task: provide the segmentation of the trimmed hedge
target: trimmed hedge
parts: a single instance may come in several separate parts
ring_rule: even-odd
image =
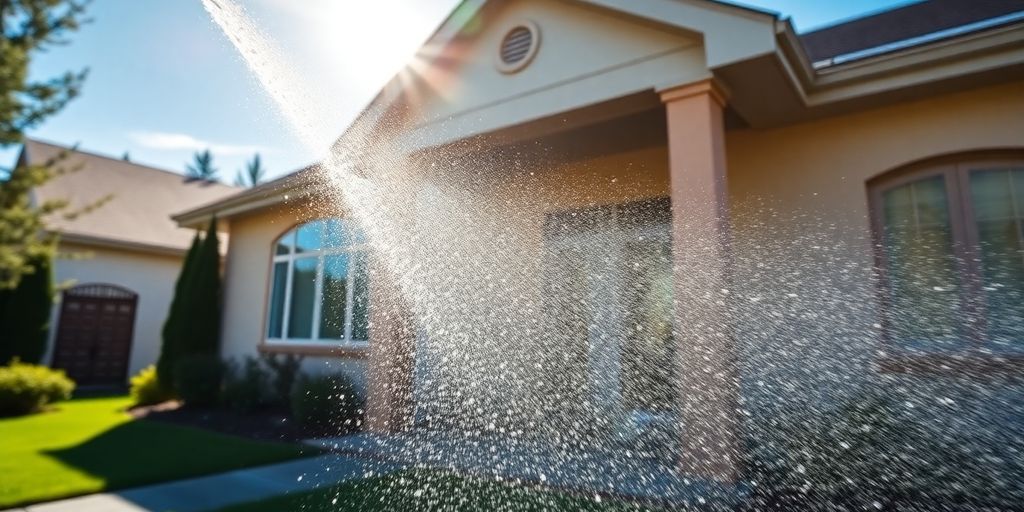
[[[244,414],[251,413],[274,402],[274,397],[271,390],[269,372],[263,367],[259,359],[252,357],[246,357],[240,369],[233,362],[228,368],[224,381],[222,393],[222,403],[231,410]]]
[[[8,366],[0,368],[0,416],[16,416],[37,412],[50,403],[69,399],[75,387],[75,383],[65,375],[63,371],[25,363],[15,360]]]

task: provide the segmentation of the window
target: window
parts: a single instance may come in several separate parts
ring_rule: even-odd
[[[891,347],[902,353],[925,354],[1024,355],[1024,160],[985,159],[928,165],[890,173],[870,183],[882,294],[884,335]]]
[[[351,345],[365,345],[369,336],[369,298],[367,258],[364,236],[354,222],[342,219],[326,219],[313,221],[299,226],[284,234],[275,242],[268,309],[267,338],[273,342],[292,343],[330,342]]]

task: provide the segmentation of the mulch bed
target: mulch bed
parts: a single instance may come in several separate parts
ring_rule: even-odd
[[[267,409],[252,413],[244,414],[225,409],[184,407],[180,401],[169,401],[160,404],[133,408],[128,411],[135,418],[157,421],[200,428],[247,438],[266,441],[299,442],[306,439],[336,435],[337,433],[318,431],[305,427],[292,420],[285,409]]]

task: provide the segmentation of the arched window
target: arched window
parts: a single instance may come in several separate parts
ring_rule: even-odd
[[[890,173],[869,182],[882,294],[885,338],[897,349],[926,354],[947,353],[985,355],[1024,354],[1024,158],[1019,153],[967,159],[949,159],[935,163],[917,165]]]
[[[368,264],[364,236],[354,222],[343,219],[323,219],[302,224],[284,234],[275,242],[266,338],[273,342],[289,343],[331,342],[358,346],[367,342],[369,335],[369,313]]]

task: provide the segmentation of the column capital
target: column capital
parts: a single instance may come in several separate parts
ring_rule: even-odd
[[[664,88],[657,91],[663,103],[669,103],[697,96],[705,95],[709,96],[722,107],[727,106],[727,93],[721,84],[712,78],[708,78],[700,81]]]

